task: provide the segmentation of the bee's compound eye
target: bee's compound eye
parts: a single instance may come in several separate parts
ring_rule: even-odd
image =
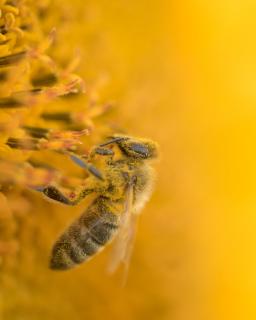
[[[140,155],[143,157],[147,158],[149,154],[149,151],[147,146],[142,144],[136,143],[132,143],[130,146],[131,150]]]

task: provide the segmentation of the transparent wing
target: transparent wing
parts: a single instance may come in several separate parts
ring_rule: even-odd
[[[115,237],[111,259],[108,270],[111,274],[115,271],[122,262],[124,266],[124,281],[125,281],[127,274],[133,247],[136,233],[136,228],[138,215],[132,212],[133,194],[133,187],[131,184],[127,189],[126,199],[123,213],[121,218],[119,230],[117,236]]]

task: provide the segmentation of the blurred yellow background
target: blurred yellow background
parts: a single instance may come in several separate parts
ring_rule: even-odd
[[[173,320],[226,319],[255,319],[256,275],[255,245],[256,241],[255,183],[256,57],[255,33],[256,29],[256,1],[230,1],[226,0],[206,1],[195,0],[181,1],[136,1],[75,0],[59,4],[71,17],[71,25],[62,30],[58,30],[59,50],[71,53],[74,48],[81,48],[82,60],[79,74],[89,81],[102,83],[101,98],[115,101],[117,106],[112,118],[113,125],[124,128],[132,135],[150,137],[159,143],[161,150],[160,160],[155,165],[158,176],[154,195],[144,210],[140,220],[138,234],[126,287],[121,288],[119,276],[107,277],[105,267],[110,252],[109,248],[87,264],[68,272],[56,273],[45,269],[51,244],[66,223],[84,208],[84,203],[77,208],[67,208],[46,202],[37,195],[32,195],[34,208],[42,208],[27,219],[21,239],[21,260],[14,277],[10,274],[5,280],[6,289],[3,293],[3,320],[58,319],[141,319]],[[30,241],[36,237],[37,241],[31,245]]]

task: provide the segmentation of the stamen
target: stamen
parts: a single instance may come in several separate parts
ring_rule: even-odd
[[[22,139],[14,138],[9,138],[7,142],[5,143],[10,147],[15,149],[32,150],[38,150],[39,148],[39,144],[38,146],[39,141],[38,139],[34,139],[32,138],[30,139],[26,138]]]
[[[0,58],[0,67],[4,67],[9,66],[15,64],[23,59],[26,55],[26,51],[21,51],[21,52],[5,56],[1,57]]]
[[[64,112],[50,113],[45,112],[41,114],[41,117],[45,120],[53,121],[57,121],[69,123],[72,122],[72,117],[71,113],[67,112]]]

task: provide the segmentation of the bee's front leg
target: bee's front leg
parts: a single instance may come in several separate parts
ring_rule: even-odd
[[[104,178],[102,173],[93,165],[88,163],[83,159],[82,159],[78,156],[74,154],[71,154],[70,157],[71,160],[76,164],[84,169],[85,169],[91,174],[98,179],[102,181],[104,181]]]

